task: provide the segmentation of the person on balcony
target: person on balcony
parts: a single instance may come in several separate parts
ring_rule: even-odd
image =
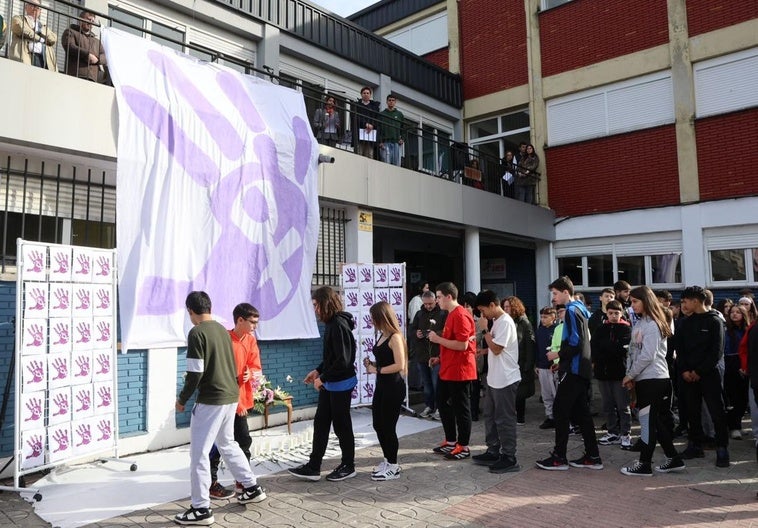
[[[79,15],[80,19],[78,24],[72,24],[64,32],[62,38],[62,45],[66,56],[65,67],[65,74],[95,82],[100,82],[106,62],[105,51],[99,39],[92,31],[92,26],[97,24],[95,13],[84,10]]]
[[[396,107],[397,99],[395,95],[391,94],[386,97],[387,108],[381,112],[381,120],[382,124],[381,133],[381,143],[379,144],[381,161],[397,166],[401,166],[401,149],[404,142],[403,136],[404,128],[404,115]]]
[[[361,96],[358,100],[355,106],[357,123],[357,146],[356,153],[375,160],[375,149],[378,133],[376,121],[378,117],[380,106],[379,101],[371,100],[372,92],[371,88],[364,86],[361,90]]]
[[[41,21],[42,8],[39,0],[29,0],[25,3],[23,15],[13,16],[11,24],[11,43],[9,53],[11,59],[27,64],[57,72],[57,67],[55,53],[55,46],[57,42],[57,35]]]
[[[327,95],[325,101],[324,107],[316,110],[312,123],[318,142],[333,148],[340,137],[341,129],[341,125],[340,116],[336,106],[335,97],[331,95]]]
[[[539,164],[539,158],[535,152],[533,145],[529,144],[526,147],[526,154],[519,160],[519,169],[515,183],[515,199],[531,204],[535,204],[535,187],[541,177],[537,171]]]

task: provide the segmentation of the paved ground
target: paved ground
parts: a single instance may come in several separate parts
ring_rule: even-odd
[[[605,469],[600,471],[573,468],[565,472],[548,472],[534,468],[534,461],[547,455],[553,444],[552,431],[540,431],[537,426],[542,419],[538,397],[529,399],[526,426],[519,428],[518,458],[523,468],[518,474],[494,475],[469,460],[451,462],[431,453],[429,449],[443,438],[439,428],[402,438],[400,459],[404,472],[399,480],[380,483],[371,481],[368,474],[381,456],[378,446],[357,451],[358,477],[339,483],[298,481],[284,472],[261,479],[269,498],[262,503],[243,506],[233,501],[214,502],[215,526],[222,527],[426,527],[583,527],[758,527],[758,465],[752,436],[731,443],[732,466],[727,469],[715,468],[715,451],[706,451],[706,458],[689,461],[686,472],[643,478],[626,477],[619,473],[619,468],[636,458],[634,453],[624,452],[616,446],[600,446]],[[175,526],[171,520],[174,514],[188,507],[186,499],[89,525],[95,527]],[[11,492],[0,494],[0,527],[27,527],[50,526],[35,515],[30,505]],[[472,438],[474,453],[483,448],[483,424],[475,422]],[[582,452],[580,436],[571,436],[568,454],[578,457]],[[324,474],[338,463],[325,460]],[[658,448],[655,460],[663,458]]]

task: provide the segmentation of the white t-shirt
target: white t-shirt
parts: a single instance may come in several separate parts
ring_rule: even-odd
[[[501,389],[521,380],[520,370],[518,363],[518,344],[516,326],[511,316],[505,313],[494,321],[491,330],[491,336],[494,343],[504,348],[497,356],[489,349],[488,354],[488,367],[487,382],[488,386],[497,389]]]

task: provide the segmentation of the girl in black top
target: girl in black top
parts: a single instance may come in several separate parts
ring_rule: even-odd
[[[405,381],[407,350],[396,315],[388,303],[382,301],[371,306],[370,311],[374,327],[382,333],[373,349],[376,361],[371,362],[367,356],[363,361],[369,373],[376,373],[376,384],[372,404],[373,425],[385,458],[372,473],[372,480],[379,481],[398,479],[401,469],[397,462],[399,444],[396,429],[402,404],[406,395]]]

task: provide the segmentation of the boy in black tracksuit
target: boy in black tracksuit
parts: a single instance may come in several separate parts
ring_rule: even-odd
[[[675,335],[677,355],[678,373],[680,377],[682,396],[685,400],[689,427],[689,439],[688,446],[682,454],[682,459],[703,458],[702,442],[701,407],[704,400],[713,421],[717,451],[716,467],[729,467],[728,438],[728,430],[722,392],[721,376],[716,366],[723,354],[724,340],[724,325],[716,313],[706,310],[704,303],[705,295],[704,289],[696,285],[685,289],[682,295],[682,305],[690,315],[680,325]]]

